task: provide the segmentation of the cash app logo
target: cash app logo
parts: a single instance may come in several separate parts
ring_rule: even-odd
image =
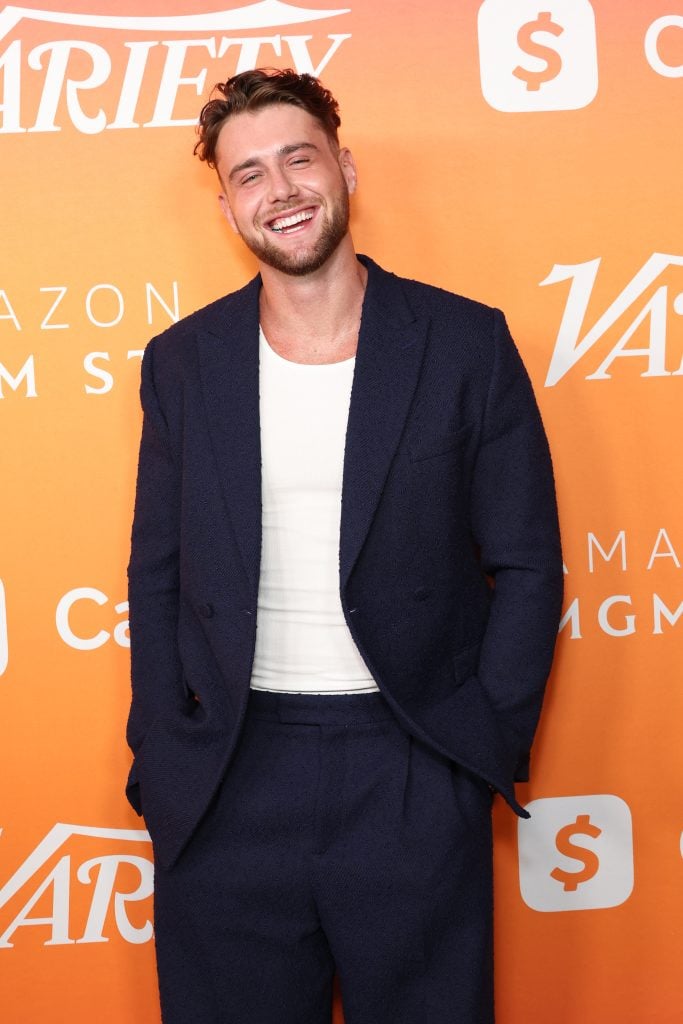
[[[568,859],[571,863],[569,868],[557,867],[550,872],[550,876],[562,884],[565,892],[576,892],[579,886],[595,877],[601,864],[598,856],[592,849],[581,846],[581,840],[588,838],[596,839],[602,834],[602,830],[593,824],[589,814],[576,816],[576,821],[565,826],[557,832],[555,844],[559,853],[563,856],[565,863]],[[575,869],[574,864],[579,864]]]
[[[633,852],[631,815],[627,804],[617,796],[604,794],[587,796],[539,799],[527,805],[532,819],[520,821],[518,830],[520,889],[525,903],[535,911],[591,910],[616,906],[628,900],[633,888]]]
[[[597,49],[594,13],[588,0],[485,0],[479,11],[478,20],[481,84],[485,99],[495,109],[505,112],[521,112],[577,109],[588,105],[596,97],[598,85]]]
[[[545,11],[538,14],[535,20],[523,24],[517,35],[517,42],[522,52],[536,59],[529,62],[532,66],[521,65],[514,68],[512,74],[524,82],[528,91],[539,91],[543,85],[554,80],[562,71],[562,58],[556,50],[537,41],[536,34],[542,33],[560,36],[564,31],[563,27],[552,20],[551,12]]]

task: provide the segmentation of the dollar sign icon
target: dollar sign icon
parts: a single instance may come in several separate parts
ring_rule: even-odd
[[[562,69],[562,58],[556,51],[547,46],[537,43],[533,38],[534,34],[541,31],[552,34],[557,37],[563,33],[564,29],[552,20],[551,12],[538,13],[536,21],[525,23],[520,29],[517,36],[517,41],[520,47],[525,53],[544,61],[546,65],[544,69],[535,72],[518,65],[511,73],[526,83],[527,91],[538,91],[542,85],[555,79]]]
[[[572,841],[575,837],[582,835],[597,839],[601,834],[601,829],[591,823],[590,815],[577,815],[575,823],[571,823],[560,829],[556,836],[556,846],[559,852],[568,857],[583,862],[583,868],[574,872],[566,871],[561,868],[554,868],[550,873],[551,877],[563,884],[565,892],[575,892],[580,884],[593,878],[599,869],[599,858],[593,851],[584,847],[575,845]]]

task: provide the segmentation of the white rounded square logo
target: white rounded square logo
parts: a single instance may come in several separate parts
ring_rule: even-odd
[[[596,97],[598,86],[597,44],[594,11],[588,0],[486,0],[479,9],[478,24],[481,84],[485,99],[494,109],[505,112],[569,110],[585,107]]]
[[[523,900],[531,908],[538,911],[557,911],[597,909],[617,906],[626,901],[632,893],[634,876],[631,810],[622,799],[612,794],[539,799],[526,805],[532,819],[518,821],[518,836],[520,889]]]

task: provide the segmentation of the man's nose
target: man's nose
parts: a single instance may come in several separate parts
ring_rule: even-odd
[[[269,177],[269,198],[271,202],[284,201],[290,199],[298,193],[298,186],[290,177],[287,173],[286,168],[278,167],[272,168]]]

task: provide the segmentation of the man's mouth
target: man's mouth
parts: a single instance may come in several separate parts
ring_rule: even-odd
[[[287,234],[300,226],[303,223],[312,219],[315,212],[311,209],[306,209],[290,215],[280,217],[270,222],[268,226],[274,232]]]

